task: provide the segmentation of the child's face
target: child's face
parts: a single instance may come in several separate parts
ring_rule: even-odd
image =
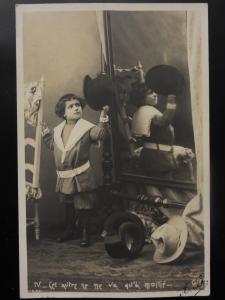
[[[64,116],[66,120],[77,120],[81,118],[82,116],[82,109],[81,105],[79,101],[75,99],[71,99],[70,101],[66,101],[65,104],[65,111]]]
[[[157,105],[158,100],[158,96],[155,92],[151,91],[149,91],[146,96],[145,100],[145,104],[148,105],[154,106]]]

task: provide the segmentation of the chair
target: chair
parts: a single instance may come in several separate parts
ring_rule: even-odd
[[[29,83],[25,88],[25,117],[26,123],[30,126],[35,127],[35,138],[27,137],[25,139],[25,148],[30,147],[34,149],[33,156],[33,163],[25,163],[26,192],[26,201],[31,203],[34,207],[34,216],[30,217],[27,217],[26,222],[27,227],[34,226],[35,237],[36,241],[40,239],[40,230],[39,207],[39,202],[42,195],[41,190],[39,184],[40,166],[41,144],[42,119],[43,117],[43,95],[44,81],[43,76],[40,81],[36,82]],[[31,177],[32,179],[28,180],[28,173],[26,172],[30,172],[32,176]]]

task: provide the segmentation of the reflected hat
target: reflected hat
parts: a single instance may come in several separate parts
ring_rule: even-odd
[[[183,217],[181,216],[174,216],[168,220],[168,222],[158,227],[153,233],[151,237],[153,243],[156,249],[153,258],[154,261],[162,264],[171,262],[179,258],[183,251],[186,245],[188,236],[188,231],[187,226]]]
[[[101,110],[103,106],[110,104],[115,93],[114,84],[112,80],[109,75],[100,73],[97,77],[92,79],[89,75],[85,75],[83,82],[83,92],[86,100],[88,104],[92,109],[97,110]]]
[[[185,81],[183,76],[180,71],[176,68],[172,66],[168,65],[157,65],[147,71],[145,78],[145,82],[148,88],[152,89],[154,91],[159,94],[166,96],[170,94],[174,94],[176,95],[181,93],[184,87]]]

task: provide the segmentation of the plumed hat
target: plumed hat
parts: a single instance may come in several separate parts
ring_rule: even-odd
[[[83,92],[86,100],[88,104],[92,109],[97,110],[101,110],[103,106],[108,105],[110,104],[113,98],[115,93],[114,84],[112,80],[109,75],[105,74],[99,74],[97,77],[92,79],[89,75],[86,75],[83,82]]]
[[[185,81],[183,76],[180,71],[176,68],[172,66],[168,65],[157,65],[147,71],[145,78],[145,82],[148,88],[152,89],[153,90],[157,93],[166,96],[170,94],[174,94],[177,95],[181,93],[184,87]]]

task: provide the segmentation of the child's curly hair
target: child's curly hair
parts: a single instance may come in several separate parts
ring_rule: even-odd
[[[148,93],[154,92],[151,89],[147,88],[147,86],[143,83],[134,83],[132,87],[132,91],[130,93],[130,102],[134,105],[138,107],[144,105],[145,99]]]
[[[55,112],[58,117],[63,118],[64,118],[65,110],[65,103],[68,101],[74,100],[74,99],[79,101],[81,105],[82,109],[84,108],[86,104],[85,100],[79,97],[75,94],[71,93],[67,94],[66,94],[61,97],[56,104],[55,108]]]

